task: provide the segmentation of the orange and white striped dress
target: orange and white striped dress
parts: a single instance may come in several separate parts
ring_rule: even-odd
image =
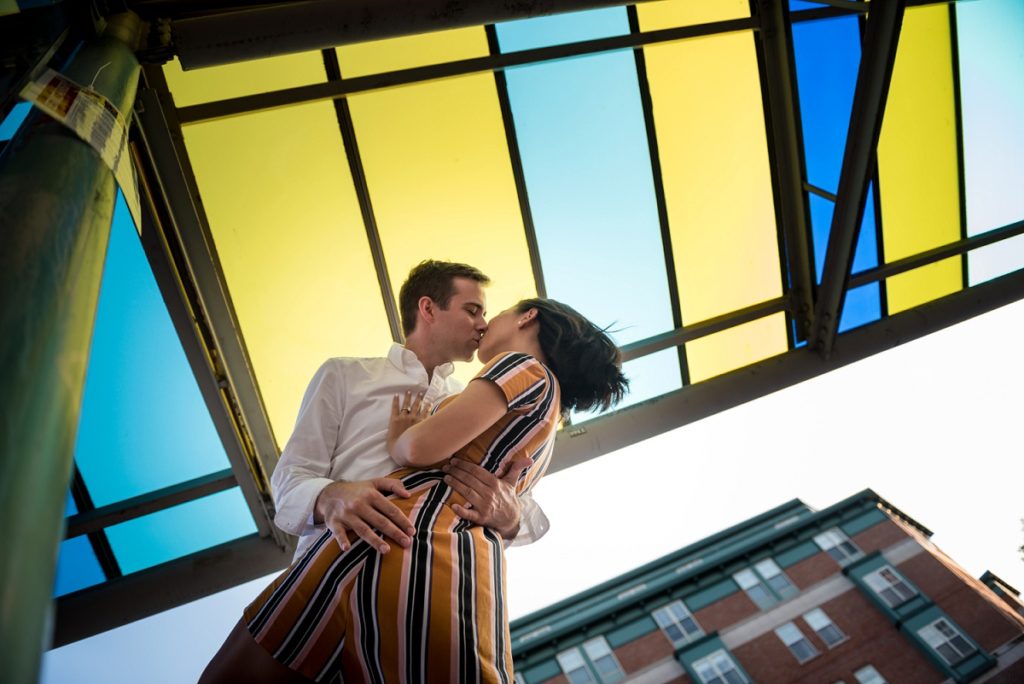
[[[243,615],[251,635],[277,660],[317,682],[511,682],[513,668],[504,593],[504,544],[495,532],[457,517],[450,505],[466,501],[443,482],[441,470],[405,468],[392,473],[412,495],[406,499],[390,497],[416,527],[409,549],[396,545],[384,556],[360,539],[343,552],[328,530],[248,607]],[[529,354],[508,352],[493,359],[475,376],[497,384],[507,399],[508,413],[456,454],[493,472],[516,455],[529,455],[534,462],[516,483],[519,495],[533,487],[548,467],[560,413],[559,387],[551,371]],[[434,408],[441,411],[451,396]]]

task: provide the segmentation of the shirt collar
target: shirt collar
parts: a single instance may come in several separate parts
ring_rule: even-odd
[[[413,372],[417,370],[426,371],[419,359],[414,352],[397,343],[393,343],[388,354],[388,359],[395,367],[404,372]],[[450,361],[437,366],[434,370],[434,377],[438,377],[442,379],[447,379],[454,371],[454,364]]]

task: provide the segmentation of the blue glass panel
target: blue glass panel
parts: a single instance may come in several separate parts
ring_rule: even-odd
[[[139,237],[122,198],[119,194],[99,301],[75,453],[75,459],[97,507],[229,467],[228,462],[141,247]]]
[[[108,528],[107,533],[112,548],[123,573],[128,574],[256,532],[255,523],[239,488],[234,488]]]
[[[852,105],[860,56],[860,32],[856,16],[796,23],[792,28],[793,42],[808,181],[812,184],[834,193],[837,189]]]
[[[627,362],[623,367],[623,372],[630,381],[630,391],[622,403],[611,410],[616,410],[642,402],[681,388],[682,384],[677,349],[671,348]],[[601,412],[573,412],[572,417],[573,423],[579,423],[601,415]]]
[[[60,596],[105,581],[105,576],[92,548],[91,544],[85,535],[61,542],[55,578],[54,596]],[[78,510],[69,491],[66,501],[65,517],[76,514]]]
[[[26,102],[20,102],[13,107],[6,118],[0,124],[0,141],[10,140],[21,125],[31,108],[30,104]]]
[[[877,237],[872,182],[869,186],[865,209],[852,266],[852,273],[856,273],[878,266]],[[815,258],[815,267],[816,281],[820,283],[835,205],[832,201],[813,194],[810,197],[812,236]]]
[[[1019,0],[986,0],[982,2],[956,4],[956,12],[963,132],[967,233],[971,236],[1024,219],[1024,124],[1024,21],[1024,4]],[[970,252],[968,256],[968,281],[973,285],[1024,267],[1024,235]]]
[[[628,51],[507,70],[508,90],[548,295],[568,303],[601,326],[612,326],[617,343],[624,344],[672,329],[673,322],[649,152],[633,52]]]
[[[513,21],[495,25],[501,51],[506,52],[517,51],[626,34],[630,32],[625,7],[611,8],[565,13],[542,17]]]
[[[826,6],[819,2],[810,2],[803,0],[790,0],[789,7],[791,11],[796,11],[808,9],[819,9]]]
[[[849,290],[846,294],[838,328],[839,333],[849,330],[880,319],[881,313],[880,287],[878,283],[870,283],[870,284]]]

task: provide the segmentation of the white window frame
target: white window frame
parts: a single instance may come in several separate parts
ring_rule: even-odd
[[[616,657],[613,650],[603,636],[598,636],[583,643],[582,645],[592,673],[601,684],[614,684],[621,681],[625,678],[625,672]],[[614,669],[610,669],[606,672],[601,671],[598,662],[607,658],[607,662],[613,665]]]
[[[863,576],[864,581],[890,608],[895,608],[916,597],[919,593],[906,579],[903,575],[890,565],[886,564]]]
[[[806,624],[814,631],[830,650],[850,639],[831,619],[821,608],[815,608],[805,613],[802,617]],[[838,635],[837,639],[831,640],[823,634],[830,626]]]
[[[687,644],[705,634],[691,612],[681,600],[676,600],[657,609],[651,613],[653,619],[669,640],[676,647]],[[669,631],[673,626],[682,636],[678,639],[674,639]],[[695,631],[688,631],[684,625],[687,619],[693,624]]]
[[[871,665],[866,665],[857,670],[854,675],[859,684],[888,684],[887,680]]]
[[[696,674],[700,684],[710,684],[717,681],[723,684],[751,684],[730,654],[722,648],[692,663],[691,667]],[[709,668],[712,672],[713,677],[708,678],[701,672],[701,668]],[[735,674],[736,678],[731,682],[727,678],[730,672]]]
[[[847,564],[865,555],[839,527],[833,527],[815,536],[814,541],[822,551],[826,552],[843,567]]]
[[[946,618],[939,618],[917,630],[918,635],[949,665],[954,666],[977,652],[976,648],[965,635]],[[944,647],[955,653],[957,657],[951,659],[950,655],[943,651]],[[957,639],[963,642],[963,647],[954,645]]]
[[[794,622],[787,622],[774,630],[779,639],[783,642],[797,661],[801,664],[806,663],[821,654]],[[802,643],[804,645],[805,655],[801,656],[798,650]]]
[[[593,674],[590,669],[579,647],[575,647],[565,650],[557,654],[556,658],[559,666],[569,682],[573,682],[572,673],[582,671],[586,676],[591,684],[597,684]],[[574,661],[578,660],[578,664]]]

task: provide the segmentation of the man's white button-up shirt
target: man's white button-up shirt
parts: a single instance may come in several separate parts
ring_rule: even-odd
[[[294,430],[271,477],[272,489],[277,511],[275,521],[282,530],[300,537],[295,557],[304,552],[324,527],[313,523],[313,510],[316,499],[323,488],[336,480],[359,481],[385,476],[400,467],[387,454],[386,439],[393,397],[408,390],[425,392],[425,400],[431,404],[448,395],[462,390],[461,384],[452,376],[453,364],[447,363],[437,367],[431,379],[415,354],[399,344],[393,344],[386,358],[333,358],[326,361],[314,375],[303,398]],[[519,533],[514,544],[531,543],[545,534],[549,526],[546,516],[529,495],[523,495]]]

